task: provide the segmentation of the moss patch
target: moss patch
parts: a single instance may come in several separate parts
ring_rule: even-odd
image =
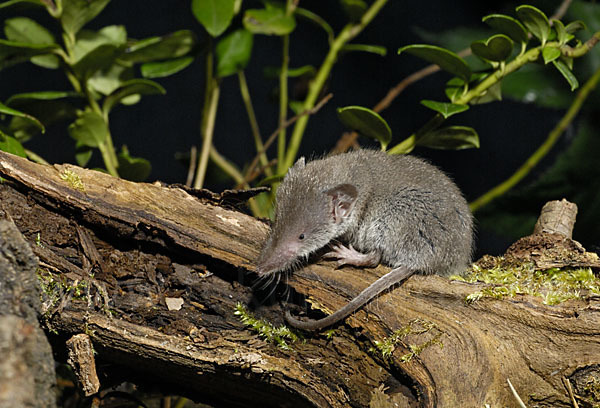
[[[432,333],[432,337],[421,343],[408,345],[410,351],[399,358],[403,362],[409,362],[414,356],[418,356],[421,352],[432,345],[437,344],[441,347],[444,347],[440,339],[443,333],[433,322],[422,319],[413,319],[405,326],[395,331],[389,336],[380,341],[374,341],[374,346],[369,350],[374,353],[379,353],[385,359],[390,358],[398,345],[409,335],[424,335],[427,333]]]
[[[300,337],[285,325],[276,327],[270,323],[263,320],[255,318],[240,302],[236,306],[234,314],[240,317],[241,322],[257,333],[258,335],[269,343],[276,344],[280,349],[289,350],[291,349],[289,342],[293,343],[299,341]]]
[[[510,297],[520,294],[526,294],[542,298],[544,304],[555,305],[570,299],[582,299],[594,295],[600,295],[600,280],[594,274],[591,268],[552,268],[545,270],[539,270],[535,268],[533,263],[529,262],[518,264],[508,262],[502,257],[494,257],[486,256],[472,266],[469,272],[464,276],[452,276],[451,279],[472,283],[477,282],[482,282],[493,285],[487,288],[467,296],[466,301],[471,303],[485,297],[499,298]]]
[[[79,175],[73,171],[68,169],[64,169],[60,174],[60,178],[65,181],[69,184],[71,188],[84,192],[85,192],[85,188],[83,183]]]

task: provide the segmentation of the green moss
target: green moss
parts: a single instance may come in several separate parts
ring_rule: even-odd
[[[60,178],[65,181],[69,184],[71,188],[85,192],[85,188],[83,183],[79,175],[73,171],[68,169],[66,169],[60,174]]]
[[[38,232],[36,236],[35,241],[36,246],[44,248],[43,247],[43,245],[41,241],[41,234]]]
[[[593,378],[587,382],[586,386],[583,388],[585,393],[586,399],[588,399],[591,403],[594,408],[600,408],[600,380],[596,379],[597,378]]]
[[[385,338],[381,341],[374,341],[374,347],[369,350],[372,352],[378,352],[385,359],[390,358],[395,350],[396,346],[404,340],[409,335],[422,335],[429,332],[433,333],[433,337],[419,344],[409,344],[410,352],[400,357],[401,362],[409,362],[413,357],[419,355],[423,350],[437,343],[440,347],[444,346],[440,340],[442,333],[435,323],[422,319],[415,319],[410,321],[407,325],[393,332],[392,335]]]
[[[240,317],[241,322],[257,333],[261,338],[265,339],[268,343],[275,344],[280,348],[286,350],[290,350],[291,348],[288,342],[294,343],[300,340],[300,337],[286,326],[275,327],[270,323],[263,320],[255,318],[240,302],[236,306],[234,314]]]
[[[589,295],[600,295],[600,280],[594,274],[591,268],[554,268],[542,271],[535,269],[533,263],[526,263],[519,265],[512,265],[504,262],[503,258],[497,258],[498,262],[490,268],[484,268],[476,264],[473,265],[469,273],[465,276],[452,276],[451,279],[472,283],[479,282],[495,285],[467,296],[466,301],[471,303],[485,297],[497,298],[512,297],[519,294],[526,294],[542,298],[544,304],[555,305],[570,299],[577,299],[584,298]]]
[[[44,315],[53,308],[66,296],[71,295],[73,299],[82,300],[86,298],[88,290],[88,283],[84,280],[80,281],[70,282],[63,275],[55,274],[42,268],[38,268],[37,273],[38,280],[41,289],[40,293],[40,297],[43,307]]]

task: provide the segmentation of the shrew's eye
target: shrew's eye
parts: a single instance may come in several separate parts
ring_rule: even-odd
[[[300,234],[298,238],[299,240],[303,240],[305,237],[306,236],[302,233],[303,234]]]

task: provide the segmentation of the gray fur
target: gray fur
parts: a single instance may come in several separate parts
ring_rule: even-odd
[[[404,155],[390,155],[376,150],[360,150],[305,163],[303,157],[290,169],[277,191],[275,220],[272,231],[258,260],[257,272],[262,276],[290,269],[335,239],[352,246],[361,253],[375,252],[381,256],[381,263],[395,268],[360,294],[361,300],[351,304],[327,318],[327,322],[300,322],[288,316],[288,321],[293,325],[310,330],[319,329],[347,316],[384,290],[405,279],[414,273],[448,275],[463,270],[470,261],[473,247],[473,221],[468,205],[457,186],[442,171],[418,158]]]

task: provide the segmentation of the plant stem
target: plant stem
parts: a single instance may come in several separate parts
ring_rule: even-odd
[[[219,95],[219,90],[213,88],[218,87],[218,83],[213,76],[214,68],[213,40],[211,36],[208,36],[208,42],[206,48],[207,51],[205,65],[206,70],[204,100],[202,112],[201,125],[200,133],[203,139],[202,148],[201,148],[193,184],[193,188],[202,188],[204,181],[210,151],[209,150],[212,145],[212,133],[214,129],[214,122],[216,115],[217,104]],[[213,112],[212,125],[210,122],[211,112]],[[216,97],[216,101],[213,101]]]
[[[585,100],[594,89],[600,80],[600,69],[598,69],[587,81],[579,91],[571,105],[563,117],[549,134],[546,140],[538,148],[517,170],[513,175],[503,182],[490,190],[478,198],[469,205],[473,213],[497,197],[505,193],[525,177],[531,170],[535,166],[544,158],[570,123],[572,122],[580,110]]]
[[[487,77],[473,88],[452,103],[459,104],[468,104],[474,99],[481,96],[492,86],[496,84],[508,75],[516,71],[526,64],[537,60],[545,47],[555,47],[560,49],[563,55],[573,57],[581,57],[591,50],[600,40],[600,32],[597,32],[585,43],[574,49],[567,46],[562,46],[557,42],[548,42],[543,46],[538,46],[520,55]],[[417,132],[412,134],[400,143],[390,149],[387,153],[394,154],[408,153],[413,150],[422,136],[440,126],[444,121],[440,114],[436,114],[430,121]]]
[[[205,63],[205,81],[204,100],[202,113],[201,120],[201,127],[200,131],[202,135],[203,134],[208,114],[210,104],[211,92],[211,87],[213,83],[214,60],[213,47],[213,40],[211,36],[208,36],[207,44],[206,49],[207,53]]]
[[[210,159],[220,168],[228,175],[238,184],[242,185],[242,187],[246,189],[250,188],[249,184],[245,182],[243,174],[239,171],[235,165],[229,161],[218,152],[213,144],[210,148]],[[248,204],[252,213],[256,216],[264,217],[265,216],[261,208],[258,204],[254,198],[248,199]]]
[[[194,187],[198,189],[203,187],[204,179],[205,179],[209,156],[213,138],[216,115],[220,91],[219,85],[216,79],[213,79],[211,86],[210,84],[211,94],[205,124],[203,128],[203,143],[195,178]]]
[[[346,25],[330,45],[330,49],[316,75],[309,87],[308,94],[303,105],[303,110],[308,110],[312,109],[328,77],[342,47],[360,33],[373,19],[388,0],[375,0],[364,14],[359,22]],[[279,173],[282,173],[290,167],[291,167],[296,158],[301,141],[308,122],[309,116],[303,116],[297,122],[293,130],[284,160],[279,167]]]
[[[72,85],[75,91],[82,93],[86,96],[88,102],[88,106],[96,113],[103,118],[106,124],[107,132],[104,142],[97,147],[101,153],[106,170],[114,177],[119,177],[118,170],[118,161],[109,128],[108,119],[108,115],[104,113],[87,87],[87,84],[79,79],[75,74],[72,69],[74,58],[73,50],[75,39],[66,33],[63,33],[63,40],[66,52],[64,60],[66,65],[65,73],[69,81]]]
[[[31,150],[25,149],[25,152],[27,156],[27,158],[39,164],[43,164],[48,165],[49,163],[44,159],[40,156]]]
[[[288,79],[289,57],[289,35],[284,35],[282,38],[282,61],[279,79],[279,123],[280,131],[278,137],[278,144],[277,157],[278,159],[277,172],[281,174],[285,170],[284,165],[284,160],[286,152],[286,128],[281,125],[285,122],[287,116],[288,94]]]
[[[239,70],[238,73],[240,91],[248,116],[257,152],[263,152],[263,143],[255,113],[252,103],[246,78],[243,70]],[[261,165],[266,166],[269,160],[264,152],[259,155]],[[271,176],[273,171],[269,168],[265,168],[265,172],[267,176]],[[236,182],[240,182],[236,180]]]

